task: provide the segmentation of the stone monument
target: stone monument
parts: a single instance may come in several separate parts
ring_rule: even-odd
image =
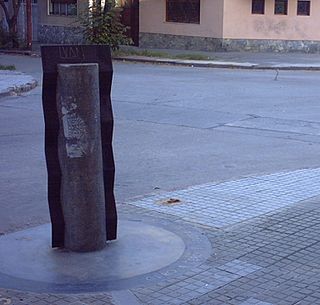
[[[59,46],[43,46],[41,50],[43,67],[43,104],[45,123],[45,148],[48,176],[48,199],[52,228],[52,247],[64,247],[73,251],[92,251],[102,249],[105,245],[106,240],[115,240],[117,235],[117,215],[114,196],[114,162],[112,146],[113,124],[113,116],[110,95],[113,73],[110,50],[107,46],[79,45],[63,45]]]

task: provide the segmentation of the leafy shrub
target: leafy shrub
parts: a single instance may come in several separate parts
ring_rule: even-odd
[[[126,36],[126,32],[128,31],[128,27],[124,26],[121,22],[121,9],[115,7],[113,1],[107,0],[104,8],[99,4],[96,3],[89,7],[87,11],[82,12],[79,16],[79,22],[83,29],[83,33],[84,37],[88,43],[93,44],[106,44],[110,46],[112,50],[118,50],[121,45],[126,45],[132,43],[131,39]]]
[[[0,64],[0,70],[10,70],[11,71],[16,70],[16,67],[13,65],[4,65]]]

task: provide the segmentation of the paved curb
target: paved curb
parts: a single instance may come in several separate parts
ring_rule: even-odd
[[[142,63],[156,64],[171,65],[192,67],[207,68],[215,68],[236,69],[259,70],[276,70],[299,71],[320,71],[320,64],[315,64],[311,65],[307,64],[261,64],[246,62],[238,62],[203,60],[186,60],[163,58],[158,58],[139,56],[118,56],[111,59],[118,61],[122,61]],[[18,55],[36,57],[41,57],[41,55],[36,52],[27,50],[0,50],[0,54],[14,55]]]
[[[24,56],[39,57],[40,55],[33,51],[29,50],[8,50],[0,49],[0,54],[11,55],[19,55]]]
[[[173,65],[193,67],[214,68],[242,69],[265,70],[299,70],[320,71],[320,65],[294,64],[258,64],[246,62],[242,63],[238,62],[210,61],[188,60],[163,59],[137,56],[125,56],[123,57],[115,57],[112,59],[119,61],[123,61],[143,63],[162,64],[169,65]]]
[[[32,81],[26,83],[22,85],[12,86],[7,88],[2,91],[0,91],[0,98],[13,95],[18,94],[25,92],[27,92],[35,88],[38,84],[38,82],[34,79],[30,80]]]
[[[9,54],[16,55],[31,55],[31,51],[29,50],[12,50],[0,49],[0,53],[2,54],[6,54],[11,55]]]

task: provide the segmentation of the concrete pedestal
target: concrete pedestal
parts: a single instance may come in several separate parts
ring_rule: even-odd
[[[100,250],[106,246],[106,224],[103,173],[100,116],[99,77],[99,69],[97,64],[59,64],[58,68],[57,91],[57,107],[60,126],[59,130],[58,151],[62,177],[61,184],[61,198],[65,229],[65,248],[73,251],[84,252]]]

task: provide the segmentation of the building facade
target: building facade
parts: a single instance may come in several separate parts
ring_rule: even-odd
[[[118,4],[124,8],[123,15],[123,22],[131,28],[129,33],[136,44],[146,48],[172,48],[192,50],[205,50],[209,51],[228,50],[240,51],[244,50],[288,52],[292,51],[311,52],[320,52],[320,1],[316,0],[117,0]],[[78,13],[87,8],[93,0],[33,0],[33,31],[34,40],[43,43],[83,43],[82,35],[76,22]],[[21,21],[25,17],[22,9]]]
[[[140,47],[173,48],[196,50],[235,50],[278,51],[286,52],[291,51],[320,52],[320,1],[312,0],[140,0]]]
[[[77,44],[83,41],[82,35],[77,23],[77,16],[81,10],[85,9],[89,4],[89,0],[43,0],[38,2],[38,9],[40,13],[38,29],[38,41],[41,43],[50,43],[59,44],[63,43],[70,44]]]
[[[93,0],[44,0],[39,2],[39,10],[40,14],[38,30],[38,41],[41,43],[70,43],[70,44],[83,42],[81,31],[77,22],[77,15],[92,5]],[[117,0],[116,3],[119,7],[123,7],[123,22],[130,27],[130,31],[128,31],[128,36],[129,34],[137,46],[138,42],[139,36],[139,0]]]

